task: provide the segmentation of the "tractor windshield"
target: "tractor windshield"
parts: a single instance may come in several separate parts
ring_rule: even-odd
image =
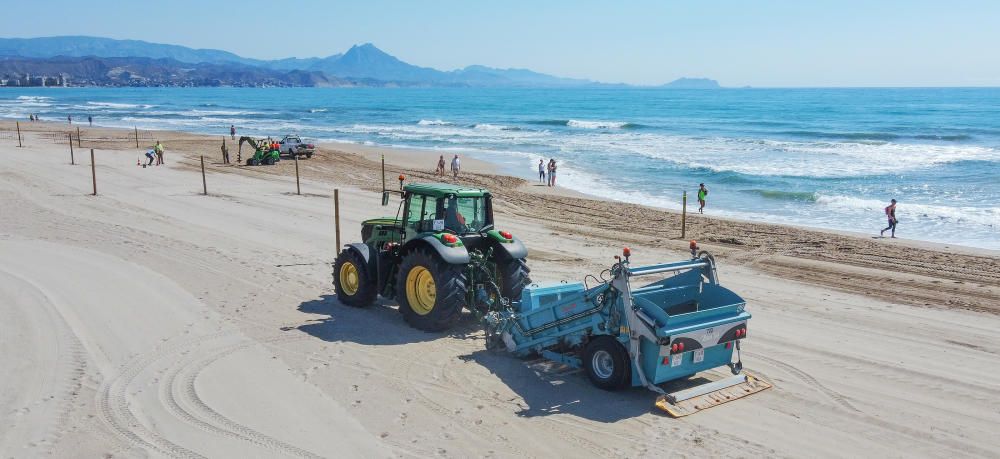
[[[460,234],[477,232],[487,225],[486,197],[458,197],[450,196],[444,199],[444,227]]]

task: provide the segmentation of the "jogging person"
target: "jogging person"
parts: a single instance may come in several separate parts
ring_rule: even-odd
[[[703,210],[706,204],[706,200],[708,192],[707,188],[705,187],[704,183],[701,183],[698,191],[697,198],[700,205],[699,209],[699,213],[703,213]]]
[[[546,170],[543,159],[540,159],[538,164],[539,182],[542,183],[546,183]]]
[[[884,209],[884,211],[888,221],[888,226],[880,231],[880,236],[884,238],[884,232],[887,230],[891,230],[891,238],[895,238],[894,234],[896,229],[897,221],[895,213],[897,201],[895,199],[891,199],[891,204]]]

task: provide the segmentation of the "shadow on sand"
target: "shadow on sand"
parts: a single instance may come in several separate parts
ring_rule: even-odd
[[[483,349],[455,357],[463,361],[476,363],[487,369],[522,399],[517,402],[521,407],[516,413],[520,417],[546,416],[556,414],[568,414],[599,422],[614,422],[649,413],[662,414],[654,405],[657,394],[642,388],[631,388],[614,392],[601,390],[591,385],[583,371],[536,357],[520,359],[502,350],[493,351]],[[369,308],[354,308],[340,304],[334,295],[324,295],[320,298],[302,303],[298,308],[301,312],[329,316],[300,325],[297,329],[328,342],[344,341],[367,345],[402,345],[435,340],[446,336],[454,338],[477,341],[480,347],[484,342],[480,326],[471,314],[466,314],[458,326],[445,333],[429,333],[414,329],[406,324],[392,302],[380,300]],[[700,377],[662,386],[668,392],[706,381]]]

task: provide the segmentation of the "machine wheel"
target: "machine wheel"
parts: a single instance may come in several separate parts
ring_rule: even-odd
[[[631,367],[626,350],[618,341],[608,336],[601,336],[589,342],[583,353],[583,364],[589,379],[597,387],[606,390],[617,390],[627,386],[631,376]]]
[[[530,271],[524,259],[513,259],[509,261],[497,263],[499,287],[502,295],[512,301],[517,301],[521,299],[522,290],[527,286],[531,284],[531,280],[529,276]]]
[[[312,157],[312,153],[306,153],[306,158],[309,159]]]
[[[354,250],[344,249],[339,254],[334,264],[333,278],[338,300],[344,304],[355,307],[368,307],[375,301],[377,294],[377,288],[367,268],[364,258]]]
[[[256,159],[251,158],[249,159],[247,159],[246,164],[248,166],[256,166],[260,164],[255,160]]]
[[[268,156],[264,158],[263,163],[265,165],[274,165],[275,163],[272,157],[270,156]]]
[[[290,148],[287,152],[289,156],[294,156],[295,154],[294,150]]]
[[[415,328],[431,332],[442,331],[451,327],[459,320],[462,309],[466,301],[466,274],[463,265],[448,264],[435,253],[431,254],[426,249],[418,248],[404,257],[399,270],[396,286],[397,300],[405,321]]]

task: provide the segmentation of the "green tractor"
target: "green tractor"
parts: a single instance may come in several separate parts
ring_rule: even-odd
[[[243,143],[248,143],[254,150],[254,154],[246,160],[246,166],[275,165],[280,159],[280,151],[271,149],[266,140],[257,140],[251,137],[243,136],[239,139],[238,150],[238,158],[241,157]]]
[[[519,299],[523,288],[531,283],[525,259],[527,250],[523,243],[508,232],[494,228],[492,198],[488,190],[445,184],[410,184],[397,191],[383,191],[382,205],[388,205],[390,193],[399,193],[403,198],[396,216],[363,221],[361,233],[364,243],[346,244],[334,263],[333,277],[339,302],[356,307],[365,307],[374,303],[378,295],[397,301],[405,321],[415,328],[426,331],[443,331],[453,326],[460,317],[462,309],[466,308],[480,316],[506,306],[509,299]]]

